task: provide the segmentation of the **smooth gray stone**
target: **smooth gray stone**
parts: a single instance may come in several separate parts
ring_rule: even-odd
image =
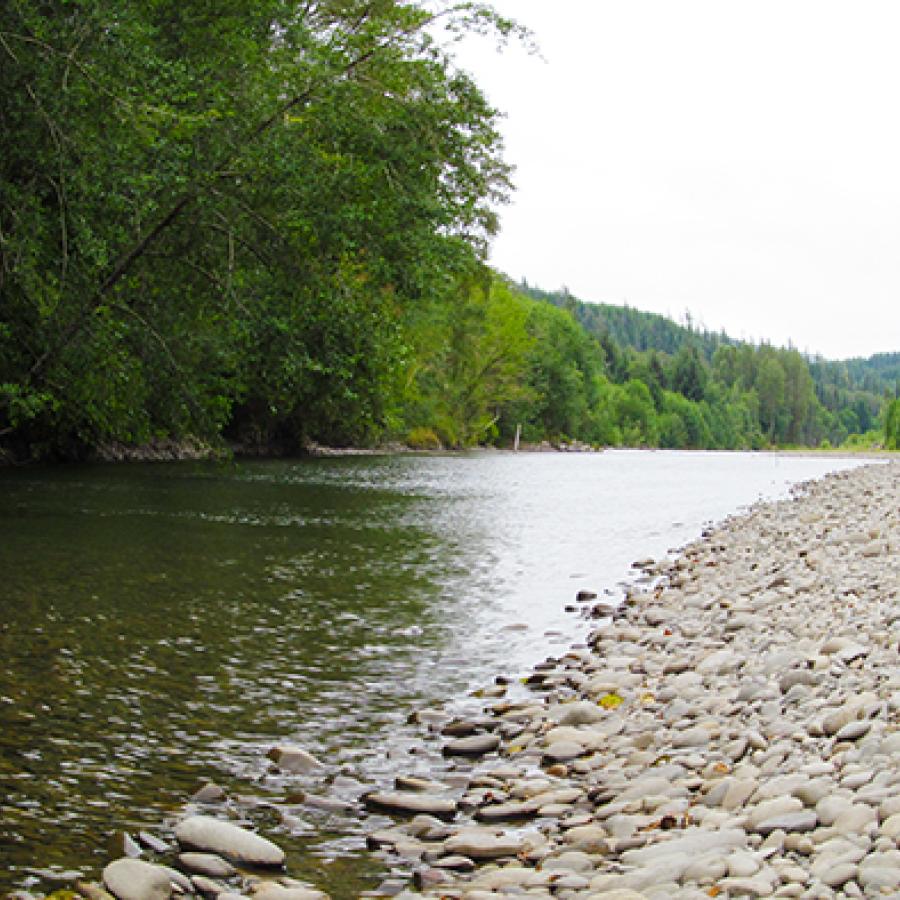
[[[175,836],[181,846],[187,849],[217,854],[235,863],[263,867],[280,867],[284,865],[285,854],[278,846],[264,837],[232,823],[219,820],[209,816],[192,816],[178,824],[175,830]]]
[[[806,832],[814,830],[818,824],[818,818],[815,812],[811,810],[804,810],[796,812],[789,812],[770,817],[756,824],[754,831],[761,834],[766,835],[775,830],[781,830],[787,832]]]
[[[441,858],[433,863],[433,867],[443,869],[462,872],[471,872],[476,868],[476,864],[471,858],[460,855],[454,855]]]
[[[451,756],[480,756],[498,749],[501,742],[500,736],[492,734],[480,734],[461,738],[448,742],[443,748],[444,755]]]
[[[206,896],[217,897],[226,890],[224,885],[215,880],[203,875],[194,875],[191,879],[193,886],[197,892]]]
[[[585,748],[580,744],[574,741],[564,740],[557,740],[544,750],[544,759],[553,762],[568,762],[586,754]]]
[[[451,798],[442,797],[416,792],[392,791],[376,791],[363,796],[363,801],[366,806],[371,808],[414,815],[421,814],[431,815],[444,819],[454,818],[459,804]]]
[[[836,888],[855,878],[857,873],[858,868],[856,864],[851,862],[837,862],[819,877],[822,882],[830,887]]]
[[[484,821],[496,821],[534,817],[540,808],[538,804],[532,800],[528,800],[489,805],[482,807],[476,811],[475,818]]]
[[[698,856],[708,854],[714,851],[720,852],[747,847],[747,835],[742,829],[723,829],[715,831],[693,828],[685,831],[683,836],[674,840],[657,843],[644,848],[626,851],[621,854],[621,861],[628,865],[649,866],[664,858],[676,855],[688,861]]]
[[[510,856],[516,856],[524,847],[524,841],[522,837],[512,834],[502,834],[498,835],[489,830],[477,831],[469,829],[451,837],[444,842],[444,851],[449,855],[453,856],[460,855],[475,860],[495,859]]]
[[[675,732],[672,738],[672,743],[675,748],[686,748],[703,746],[710,742],[710,732],[705,728],[701,726],[696,726],[681,731]]]
[[[160,854],[169,853],[172,849],[168,843],[150,833],[145,831],[138,832],[138,839],[142,844],[155,853]]]
[[[180,890],[184,893],[193,893],[193,886],[189,877],[180,871],[165,865],[159,865],[167,874],[174,888],[176,893]]]
[[[236,870],[232,864],[216,854],[193,852],[179,854],[177,860],[180,867],[193,874],[208,876],[214,878],[228,878],[235,874]]]
[[[836,741],[854,741],[864,736],[870,731],[872,723],[867,720],[858,720],[849,723],[838,730],[834,736]]]
[[[266,882],[254,890],[253,895],[254,900],[328,900],[327,895],[313,887],[296,884],[288,887],[272,882]]]
[[[104,868],[102,878],[106,889],[120,900],[168,900],[172,893],[172,884],[166,871],[161,867],[139,860],[128,858],[123,858],[112,862]]]
[[[302,748],[291,745],[279,745],[270,749],[266,755],[282,770],[295,774],[307,774],[324,770],[324,765],[307,751]]]
[[[871,854],[860,862],[858,870],[858,881],[863,888],[872,893],[886,893],[897,890],[900,886],[900,851],[895,850],[884,853],[875,853]]]
[[[74,886],[76,893],[88,900],[113,900],[113,896],[100,883],[76,880]],[[35,896],[26,891],[15,891],[6,895],[6,900],[38,900]]]
[[[227,797],[225,791],[219,786],[213,783],[206,783],[192,795],[191,799],[199,803],[216,803],[223,802]]]
[[[587,700],[582,700],[574,702],[555,706],[548,711],[549,718],[562,726],[573,726],[594,724],[602,721],[609,715],[596,704]]]

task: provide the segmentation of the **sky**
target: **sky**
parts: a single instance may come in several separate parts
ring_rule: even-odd
[[[579,299],[628,305],[683,321],[688,310],[694,322],[737,338],[786,345],[834,359],[900,350],[900,2],[876,0],[570,0],[495,0],[493,7],[532,29],[541,53],[535,57],[514,44],[499,53],[491,40],[470,38],[457,49],[457,59],[502,112],[506,160],[516,166],[513,202],[501,208],[501,233],[494,239],[490,263],[510,276],[548,290],[567,288]]]

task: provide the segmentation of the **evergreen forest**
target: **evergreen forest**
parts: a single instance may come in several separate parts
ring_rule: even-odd
[[[108,445],[191,439],[225,450],[299,453],[312,442],[353,447],[396,441],[427,448],[534,442],[705,448],[896,443],[900,440],[900,353],[842,362],[807,358],[795,349],[747,344],[633,309],[579,302],[566,291],[544,293],[488,268],[487,249],[513,182],[498,130],[499,113],[453,58],[454,41],[473,32],[498,43],[531,38],[483,2],[384,0],[70,0],[53,4],[6,0],[0,17],[0,461],[86,458]]]

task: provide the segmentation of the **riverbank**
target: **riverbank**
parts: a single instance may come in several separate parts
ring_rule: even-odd
[[[226,891],[276,895],[271,900],[322,897],[313,887],[292,884],[290,898],[272,884],[283,872],[239,874],[219,862],[177,856],[175,837],[187,848],[239,856],[238,848],[175,826],[175,820],[200,814],[252,824],[287,849],[295,841],[286,835],[315,806],[359,819],[391,875],[376,894],[484,897],[484,891],[527,889],[536,896],[595,897],[614,887],[648,897],[787,896],[875,895],[896,868],[897,798],[897,642],[898,467],[892,464],[827,478],[803,489],[794,501],[759,507],[710,530],[671,563],[642,561],[655,584],[632,594],[613,622],[599,621],[590,643],[537,666],[523,684],[502,677],[467,702],[421,709],[389,751],[403,755],[408,771],[394,786],[366,784],[363,772],[293,752],[272,754],[292,792],[272,803],[207,791],[125,850],[182,870],[181,885],[215,895]],[[584,596],[571,606],[587,619],[613,611]],[[140,896],[165,896],[158,865],[142,870],[156,888]],[[335,899],[359,895],[333,882],[327,888]],[[819,806],[826,797],[842,801],[838,810]],[[218,876],[204,874],[197,866],[217,866]],[[765,804],[788,796],[786,809]]]
[[[419,859],[416,876],[422,895],[478,898],[527,890],[530,896],[635,898],[896,896],[900,890],[900,665],[897,660],[900,637],[900,467],[886,464],[839,474],[805,486],[791,501],[763,504],[710,530],[671,563],[643,563],[660,582],[644,593],[633,593],[614,622],[593,632],[589,648],[577,648],[538,667],[528,680],[534,697],[495,701],[467,722],[432,723],[431,729],[444,735],[444,754],[500,754],[449,770],[469,777],[464,791],[452,800],[453,825],[420,817],[371,837],[390,858]],[[394,794],[367,802],[400,805],[410,798]],[[441,794],[434,795],[432,813],[446,812]],[[426,809],[426,794],[408,805]]]

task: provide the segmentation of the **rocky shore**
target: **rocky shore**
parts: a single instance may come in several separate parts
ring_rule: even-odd
[[[888,463],[837,474],[799,488],[789,501],[759,505],[712,528],[672,560],[638,562],[649,578],[613,608],[582,592],[573,607],[594,622],[586,643],[540,664],[522,680],[497,679],[465,707],[427,708],[413,714],[418,744],[409,750],[410,770],[391,785],[364,785],[349,772],[332,772],[300,748],[273,748],[274,765],[328,791],[352,790],[339,801],[362,821],[369,846],[391,873],[373,896],[483,899],[505,895],[568,900],[668,900],[715,897],[900,897],[900,464]],[[162,900],[174,892],[265,900],[322,900],[316,887],[289,878],[279,846],[228,818],[231,809],[211,787],[155,849],[150,835],[109,866],[99,883],[78,882],[78,890],[91,900]]]

